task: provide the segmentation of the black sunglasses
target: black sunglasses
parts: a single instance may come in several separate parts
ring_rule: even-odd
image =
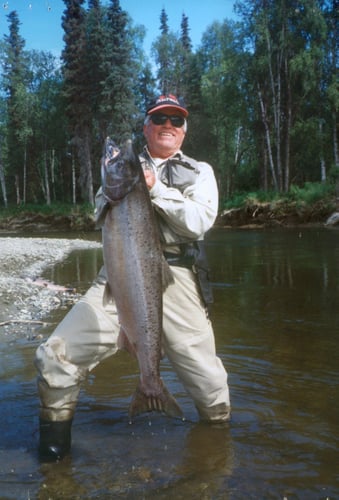
[[[150,118],[153,124],[158,125],[164,125],[168,119],[169,120],[170,120],[172,126],[179,128],[183,126],[185,122],[185,118],[179,115],[168,115],[160,113],[150,114]]]

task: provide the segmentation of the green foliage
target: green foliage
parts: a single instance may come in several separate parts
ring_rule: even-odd
[[[260,190],[252,192],[240,192],[236,193],[222,204],[223,209],[240,208],[265,203],[270,203],[275,204],[283,202],[288,203],[292,203],[296,206],[309,206],[319,201],[332,205],[335,193],[335,186],[331,183],[315,183],[307,182],[302,188],[295,185],[291,186],[289,193],[283,194],[277,191],[264,191]]]
[[[68,203],[53,203],[49,205],[43,204],[31,204],[29,203],[25,205],[11,205],[7,208],[0,210],[0,219],[6,219],[10,217],[15,217],[19,216],[23,214],[38,214],[56,216],[68,216],[71,214],[93,215],[93,209],[92,205],[88,204],[83,204],[74,206]]]
[[[107,10],[107,19],[104,19],[104,43],[102,59],[103,74],[102,86],[100,97],[101,102],[100,107],[100,118],[106,127],[102,136],[102,140],[107,135],[112,135],[119,142],[130,138],[133,128],[132,122],[125,117],[135,116],[137,110],[133,101],[134,94],[133,90],[134,82],[137,72],[137,66],[134,57],[134,47],[130,29],[130,21],[127,12],[121,9],[119,1],[115,0],[111,0],[110,4]]]
[[[333,184],[329,183],[316,183],[306,182],[303,187],[292,185],[288,194],[287,199],[295,201],[299,203],[305,203],[306,205],[310,205],[320,200],[324,200],[334,196],[334,188]]]
[[[309,155],[313,164],[311,169],[307,159],[302,163],[310,149],[318,139],[318,131],[313,136],[313,142],[307,137],[310,117],[317,123],[323,119],[332,131],[336,126],[328,112],[330,103],[326,96],[327,91],[335,71],[330,62],[335,56],[335,47],[327,41],[337,37],[329,19],[334,19],[335,12],[326,18],[325,5],[314,0],[308,0],[297,5],[293,2],[255,1],[244,0],[236,3],[237,10],[243,21],[243,33],[245,45],[250,51],[249,63],[245,73],[244,83],[249,104],[252,133],[259,160],[259,174],[266,190],[273,183],[279,191],[288,192],[291,182],[300,182],[320,180],[320,164],[323,159],[328,165],[328,158],[323,158],[322,154],[326,149],[320,147]],[[307,138],[307,146],[303,142],[293,141],[296,124],[298,124],[298,134]],[[317,164],[318,172],[312,167]],[[327,142],[322,137],[322,143]]]
[[[246,206],[251,205],[268,202],[273,202],[281,199],[281,195],[275,191],[263,191],[259,190],[254,192],[242,192],[236,193],[228,200],[223,203],[223,209],[238,208],[242,208]]]
[[[61,64],[50,54],[37,51],[25,52],[18,15],[15,11],[8,16],[9,32],[0,45],[1,80],[0,109],[0,165],[2,198],[12,203],[45,203],[51,206],[57,201],[93,201],[93,192],[100,184],[100,157],[104,137],[110,133],[118,143],[131,136],[141,150],[143,143],[142,126],[145,107],[157,87],[159,92],[173,92],[184,98],[189,109],[188,131],[184,146],[187,154],[212,164],[217,178],[221,199],[239,203],[273,199],[272,188],[290,200],[295,196],[302,203],[328,196],[323,183],[317,187],[317,181],[327,179],[338,184],[338,145],[336,137],[338,102],[337,69],[337,22],[334,2],[305,1],[300,3],[251,0],[236,1],[240,22],[219,19],[207,27],[198,49],[193,51],[189,33],[189,18],[183,12],[179,31],[172,31],[164,7],[160,13],[159,37],[153,42],[151,62],[143,51],[144,27],[135,25],[118,0],[88,0],[64,0],[65,10],[62,19],[65,44]]]
[[[27,152],[27,138],[32,135],[32,131],[29,125],[28,120],[30,112],[30,98],[27,86],[27,78],[28,74],[27,59],[24,49],[25,42],[19,32],[20,22],[16,11],[13,11],[7,16],[9,24],[9,36],[5,35],[3,67],[3,89],[7,96],[7,110],[5,135],[7,156],[5,160],[7,164],[5,170],[10,171],[19,178],[20,168],[26,168],[25,159]],[[16,183],[16,198],[20,201],[21,195],[17,180]]]
[[[181,80],[180,76],[181,72],[180,59],[181,49],[181,45],[174,33],[169,32],[167,33],[163,33],[154,43],[152,47],[152,53],[158,67],[157,75],[158,87],[159,93],[164,94],[173,93],[178,95],[182,95],[181,88]]]
[[[331,183],[339,183],[339,165],[337,166],[333,165],[329,170],[328,177]]]

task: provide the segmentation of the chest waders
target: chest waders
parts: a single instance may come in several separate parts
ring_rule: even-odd
[[[213,294],[210,279],[210,270],[206,253],[204,240],[195,241],[179,244],[180,248],[180,253],[176,254],[165,251],[164,255],[169,265],[189,268],[193,270],[196,275],[202,298],[207,309],[213,302]],[[161,165],[160,180],[168,187],[173,187],[178,189],[183,193],[186,187],[195,183],[200,172],[197,162],[193,158],[184,157],[188,160],[183,160],[175,158],[171,158]]]

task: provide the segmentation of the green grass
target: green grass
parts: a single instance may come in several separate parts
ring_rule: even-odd
[[[333,196],[335,192],[333,185],[326,183],[313,183],[307,182],[302,188],[292,185],[288,194],[286,198],[298,202],[302,202],[307,205],[310,205],[316,202],[323,200],[327,200]]]
[[[223,209],[242,208],[251,205],[263,203],[290,203],[299,206],[309,206],[318,202],[322,202],[326,205],[331,205],[335,196],[335,186],[331,183],[312,183],[308,182],[302,187],[292,185],[288,193],[281,193],[274,191],[261,191],[242,193],[237,193],[231,198],[223,203]]]
[[[6,218],[18,216],[21,214],[38,214],[60,216],[68,216],[72,214],[93,214],[93,207],[88,204],[76,205],[61,203],[54,203],[50,205],[42,204],[37,204],[13,205],[6,208],[0,208],[0,218]]]

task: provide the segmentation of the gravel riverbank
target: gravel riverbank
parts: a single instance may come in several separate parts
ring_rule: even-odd
[[[40,278],[42,272],[47,268],[65,259],[72,251],[93,248],[98,248],[102,245],[98,242],[75,239],[36,238],[0,237],[0,339],[3,334],[23,332],[28,325],[43,320],[51,310],[74,301],[78,298],[76,291],[68,290],[47,282]]]

